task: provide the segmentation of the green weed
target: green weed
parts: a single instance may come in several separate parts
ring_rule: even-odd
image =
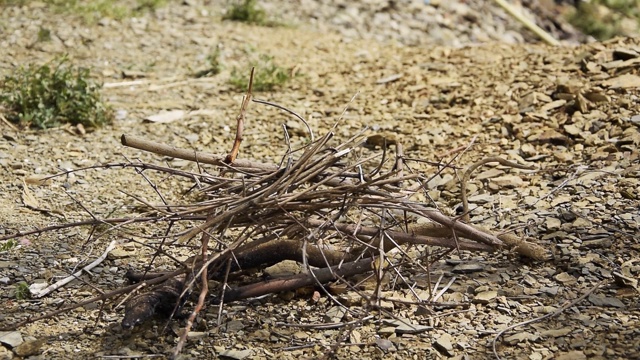
[[[14,240],[7,240],[7,241],[0,243],[0,252],[5,252],[10,250],[14,248],[18,245],[18,242]]]
[[[113,117],[110,107],[101,101],[100,92],[100,86],[91,80],[89,70],[85,68],[75,68],[68,64],[67,58],[63,57],[40,66],[32,65],[15,69],[11,75],[6,76],[0,84],[0,102],[8,111],[7,118],[14,122],[24,125],[44,129],[61,125],[65,123],[75,124],[81,124],[86,127],[97,127],[111,122]]]
[[[626,33],[623,24],[625,20],[637,23],[634,30],[637,30],[640,23],[640,0],[596,0],[587,2],[580,2],[574,11],[570,12],[568,18],[570,23],[586,34],[590,35],[599,40],[606,40],[618,36],[631,35]]]
[[[243,0],[242,2],[236,3],[231,6],[223,18],[224,20],[228,20],[263,26],[279,26],[280,23],[269,19],[265,11],[257,6],[257,0]]]
[[[110,18],[116,20],[121,20],[129,17],[136,16],[148,11],[154,11],[167,3],[167,0],[136,0],[132,2],[123,0],[96,0],[92,1],[76,0],[40,0],[47,6],[57,12],[62,13],[70,14],[78,16],[88,23],[94,23],[103,18]],[[30,0],[0,0],[0,6],[22,6],[27,4]]]
[[[273,57],[266,55],[261,55],[258,61],[252,63],[248,68],[255,67],[256,69],[254,76],[253,90],[258,91],[271,91],[278,87],[280,87],[291,79],[290,72],[286,69],[277,65],[273,61]],[[234,68],[229,81],[231,85],[240,90],[245,90],[249,81],[249,73],[243,69],[241,70]]]
[[[16,286],[15,291],[15,298],[18,300],[23,300],[28,298],[30,294],[29,287],[27,283],[23,282],[19,282]]]

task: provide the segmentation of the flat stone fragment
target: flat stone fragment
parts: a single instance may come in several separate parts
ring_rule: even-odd
[[[586,360],[587,356],[581,351],[573,351],[569,352],[556,354],[555,359],[558,360]]]
[[[576,280],[576,278],[569,274],[565,272],[564,272],[555,276],[555,279],[560,282],[564,284],[570,283],[574,283]]]
[[[506,175],[498,177],[492,179],[491,182],[492,182],[501,187],[514,188],[521,187],[524,183],[524,181],[519,176],[511,175]]]
[[[549,143],[557,145],[567,145],[571,141],[564,135],[553,129],[549,129],[544,131],[541,133],[533,135],[527,139],[532,142],[543,143]]]
[[[625,74],[605,81],[604,80],[603,85],[615,89],[621,88],[623,89],[636,88],[640,87],[640,76],[635,75],[631,74]]]
[[[557,295],[559,291],[559,287],[558,286],[554,286],[552,287],[541,287],[539,290],[539,291],[547,294],[552,296],[556,296]]]
[[[454,355],[453,350],[453,346],[451,340],[452,340],[451,335],[448,334],[444,334],[438,338],[434,343],[434,347],[440,352],[449,357]]]
[[[393,343],[390,340],[386,339],[377,338],[375,341],[376,344],[381,350],[386,351],[393,347]]]
[[[219,353],[219,356],[229,358],[236,360],[242,360],[252,355],[252,351],[248,349],[244,350],[226,350]]]
[[[484,193],[486,194],[480,194],[469,197],[468,200],[471,203],[482,204],[489,203],[494,201],[494,196],[490,194]]]
[[[614,297],[608,297],[596,295],[591,294],[588,298],[590,302],[594,305],[599,306],[610,307],[623,308],[625,307],[624,303],[620,300]]]
[[[474,301],[476,302],[487,303],[491,300],[495,299],[498,295],[497,291],[493,290],[489,291],[484,291],[479,293],[474,297]]]
[[[2,331],[4,332],[0,332],[0,343],[7,345],[12,348],[16,347],[22,343],[24,342],[20,332],[16,331],[10,331],[6,332]]]
[[[404,324],[404,323],[394,329],[397,334],[416,334],[428,331],[429,330],[433,329],[432,327],[418,324]]]
[[[573,331],[571,328],[567,327],[568,328],[554,329],[546,330],[541,332],[540,335],[544,337],[559,337],[564,336],[571,333]]]
[[[535,334],[533,334],[529,332],[521,332],[514,334],[505,338],[504,339],[505,342],[511,345],[512,345],[526,341],[533,341],[537,340],[539,336]]]
[[[484,270],[484,266],[478,263],[463,263],[455,266],[452,270],[454,273],[458,273],[463,274],[477,272],[482,271]]]

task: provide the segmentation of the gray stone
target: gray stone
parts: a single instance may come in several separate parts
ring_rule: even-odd
[[[625,307],[624,303],[620,300],[614,297],[608,297],[596,295],[591,294],[588,298],[590,302],[594,305],[599,306],[610,307],[623,308]]]
[[[463,274],[477,272],[482,271],[484,270],[484,266],[479,263],[463,263],[455,266],[452,270],[455,273]]]
[[[10,331],[8,332],[0,332],[0,343],[7,345],[12,348],[18,347],[21,343],[25,342],[24,341],[19,331]]]

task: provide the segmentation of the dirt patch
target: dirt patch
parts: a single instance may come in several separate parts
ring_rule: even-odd
[[[197,171],[191,163],[124,148],[118,141],[124,133],[189,149],[225,154],[233,142],[235,120],[242,94],[227,84],[233,67],[246,67],[252,55],[267,54],[299,76],[275,92],[255,95],[285,106],[306,117],[317,134],[326,132],[350,105],[335,131],[337,139],[346,139],[367,126],[369,134],[385,135],[403,143],[412,170],[435,174],[438,168],[425,162],[452,163],[462,169],[482,158],[496,155],[538,167],[535,172],[488,165],[475,172],[469,187],[472,223],[534,237],[555,254],[551,262],[529,262],[507,252],[484,256],[463,252],[439,261],[431,280],[451,284],[440,300],[462,306],[455,310],[415,304],[392,304],[388,310],[422,330],[409,332],[384,314],[349,329],[314,329],[307,325],[354,320],[353,313],[342,314],[327,297],[313,303],[308,296],[273,296],[225,306],[222,326],[216,326],[217,309],[211,306],[200,320],[184,353],[194,358],[210,358],[230,350],[235,358],[318,358],[337,342],[337,358],[427,358],[447,355],[492,358],[490,343],[498,330],[553,311],[590,290],[599,280],[607,280],[591,296],[554,318],[513,330],[500,339],[498,351],[503,358],[638,358],[640,319],[637,284],[640,249],[638,238],[640,180],[637,61],[640,41],[621,39],[579,47],[492,44],[458,49],[443,47],[403,47],[296,28],[262,28],[222,22],[202,11],[207,7],[172,4],[152,15],[117,22],[105,20],[93,26],[36,8],[25,18],[21,9],[4,9],[4,18],[10,18],[7,55],[0,60],[3,73],[20,63],[49,61],[56,54],[68,52],[75,64],[89,66],[105,83],[103,94],[119,114],[113,125],[81,136],[71,127],[38,132],[16,131],[3,123],[0,144],[0,236],[26,229],[88,218],[80,203],[99,216],[132,214],[138,203],[120,190],[151,200],[157,196],[146,180],[131,170],[91,170],[56,179],[46,186],[26,186],[35,202],[26,208],[24,179],[35,174],[53,174],[62,170],[133,159]],[[16,283],[53,282],[96,258],[113,238],[105,236],[86,244],[87,231],[75,229],[18,239],[21,246],[0,254],[2,325],[96,294],[122,285],[127,268],[143,268],[153,252],[141,244],[145,235],[157,235],[154,228],[140,228],[136,234],[139,244],[129,243],[85,277],[41,300],[15,300]],[[102,355],[166,354],[175,344],[181,323],[175,320],[166,333],[162,319],[128,333],[120,327],[122,310],[113,304],[103,308],[93,305],[21,328],[22,337],[46,341],[39,346],[40,358],[93,358]],[[286,113],[252,104],[240,157],[277,164],[286,150],[280,124],[295,125]],[[445,169],[428,183],[430,197],[442,212],[455,215],[460,206],[459,170]],[[211,49],[220,49],[224,69],[219,75],[197,79],[190,75],[204,66]],[[180,199],[187,185],[175,179],[149,175],[166,197]],[[144,122],[144,118],[168,110],[184,110],[187,116],[169,123]],[[412,291],[425,295],[427,278],[409,270],[404,275],[416,284]],[[55,29],[51,42],[33,44],[39,27]],[[392,289],[393,296],[416,302],[409,288]],[[294,142],[304,143],[304,131],[291,131]],[[354,301],[348,308],[357,312],[363,306]],[[124,78],[123,74],[136,72],[138,78]],[[171,261],[155,264],[171,268]]]

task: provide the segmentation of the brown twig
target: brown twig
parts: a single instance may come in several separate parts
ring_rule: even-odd
[[[251,102],[254,76],[255,67],[252,67],[250,75],[248,88],[243,100],[241,107],[240,112],[236,119],[237,121],[236,135],[232,149],[225,159],[225,163],[229,164],[233,164],[237,157],[242,142],[244,125],[246,118],[246,111],[250,102]]]
[[[469,210],[469,206],[466,191],[467,184],[470,180],[471,173],[481,166],[485,164],[493,162],[497,162],[502,165],[511,167],[519,169],[532,170],[536,167],[524,165],[509,161],[505,159],[498,157],[489,157],[481,160],[471,165],[465,172],[463,178],[461,182],[461,197],[463,205],[463,221],[468,223],[470,219]]]

